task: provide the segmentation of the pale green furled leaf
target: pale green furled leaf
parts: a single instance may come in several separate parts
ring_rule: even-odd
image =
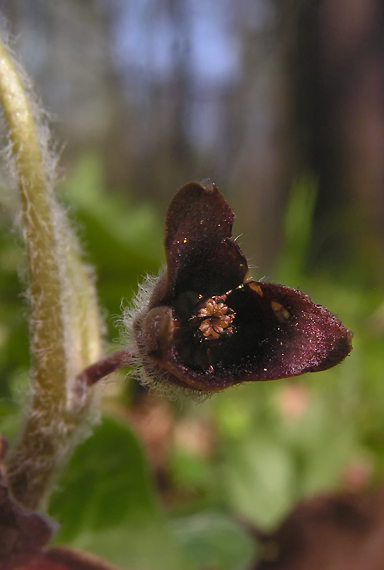
[[[95,289],[91,272],[83,265],[77,240],[69,226],[64,209],[55,200],[54,190],[56,158],[52,149],[49,130],[43,113],[35,101],[28,78],[4,41],[0,46],[0,101],[9,140],[8,156],[10,169],[17,183],[21,199],[21,227],[26,247],[29,279],[27,294],[30,305],[30,326],[31,350],[33,361],[31,398],[24,429],[8,466],[8,478],[13,494],[22,505],[34,509],[41,503],[54,473],[71,448],[80,426],[86,416],[92,400],[92,392],[77,383],[76,377],[82,370],[101,355],[101,324]]]

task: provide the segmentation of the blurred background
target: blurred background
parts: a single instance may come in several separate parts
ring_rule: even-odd
[[[78,229],[89,263],[95,265],[101,304],[105,309],[109,343],[119,338],[115,323],[122,302],[126,305],[146,272],[155,273],[164,261],[162,232],[167,205],[178,188],[189,180],[213,179],[237,214],[234,232],[250,262],[252,278],[283,283],[308,292],[315,302],[328,306],[355,334],[353,352],[343,365],[329,371],[282,382],[242,386],[200,404],[173,403],[146,393],[132,381],[109,382],[103,404],[106,411],[133,428],[146,452],[144,462],[151,474],[156,496],[177,540],[197,568],[245,568],[258,549],[235,520],[246,521],[263,530],[274,529],[300,498],[319,491],[339,490],[360,491],[382,480],[384,464],[384,349],[384,4],[377,0],[63,0],[0,0],[0,10],[14,39],[14,45],[51,119],[60,159],[60,195]],[[19,423],[29,363],[26,309],[22,296],[22,250],[11,222],[10,192],[2,178],[0,252],[0,407],[3,431],[12,439]],[[63,484],[52,506],[53,515],[65,520]],[[64,534],[61,539],[83,546],[78,534]],[[161,568],[158,558],[145,563],[145,568]],[[93,550],[105,556],[99,541]]]

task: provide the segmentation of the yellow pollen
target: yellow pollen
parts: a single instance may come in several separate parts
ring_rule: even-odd
[[[254,291],[261,296],[263,296],[263,292],[259,284],[254,282],[252,283],[250,283],[250,288]]]
[[[272,300],[271,305],[272,309],[274,312],[278,320],[281,322],[290,318],[290,314],[288,310],[283,307],[283,305],[278,302]]]

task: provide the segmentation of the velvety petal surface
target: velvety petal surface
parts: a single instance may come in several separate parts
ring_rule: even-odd
[[[165,240],[165,247],[166,251],[168,284],[166,302],[171,296],[175,298],[183,291],[190,290],[204,294],[212,295],[225,292],[242,283],[248,271],[247,261],[232,237],[232,226],[235,216],[232,210],[215,185],[208,181],[204,185],[193,182],[186,185],[175,195],[169,207],[166,219]]]
[[[168,358],[168,370],[192,386],[200,389],[209,388],[218,390],[229,385],[251,380],[270,380],[300,375],[304,373],[324,370],[341,362],[350,353],[352,335],[339,319],[322,306],[314,304],[308,296],[301,292],[281,285],[250,281],[226,294],[225,302],[233,316],[230,333],[225,329],[218,338],[206,338],[193,327],[185,315],[175,312],[177,326],[174,333],[173,342],[169,347]]]
[[[166,219],[165,240],[167,270],[154,289],[146,312],[141,313],[134,324],[138,349],[145,369],[149,376],[173,384],[201,391],[217,391],[244,381],[273,380],[327,369],[341,362],[351,351],[352,333],[327,309],[312,302],[307,294],[281,285],[246,280],[248,269],[247,261],[232,236],[234,213],[214,184],[190,183],[181,188],[170,204]]]

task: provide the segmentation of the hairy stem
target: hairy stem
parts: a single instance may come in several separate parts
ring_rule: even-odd
[[[32,347],[40,387],[49,389],[56,403],[61,399],[65,386],[65,357],[63,347],[64,330],[62,308],[57,304],[60,297],[60,274],[55,254],[56,248],[51,212],[52,192],[44,162],[41,145],[34,118],[24,87],[4,45],[0,43],[0,100],[8,129],[14,168],[20,191],[24,233],[28,255],[30,283],[29,294],[32,304],[32,342],[38,343],[38,347]],[[58,368],[62,381],[58,381]],[[53,386],[52,378],[56,379]],[[45,364],[40,366],[40,360]],[[50,299],[50,304],[45,300]]]
[[[127,367],[131,365],[134,358],[134,354],[126,349],[123,349],[110,354],[91,365],[81,372],[78,376],[79,382],[85,382],[89,387],[95,384],[100,380],[112,373]]]
[[[81,370],[99,357],[101,349],[100,321],[93,283],[88,270],[82,264],[77,243],[68,225],[65,214],[56,203],[53,191],[54,171],[54,159],[49,148],[48,130],[39,118],[41,114],[20,76],[24,73],[17,68],[5,45],[0,42],[0,100],[9,136],[12,169],[18,184],[21,196],[22,222],[28,257],[29,271],[29,284],[28,295],[31,307],[30,327],[33,362],[32,384],[33,390],[25,428],[8,467],[9,483],[16,500],[30,508],[36,508],[44,495],[54,472],[71,447],[73,438],[84,416],[90,399],[87,391],[79,401],[75,378]]]

